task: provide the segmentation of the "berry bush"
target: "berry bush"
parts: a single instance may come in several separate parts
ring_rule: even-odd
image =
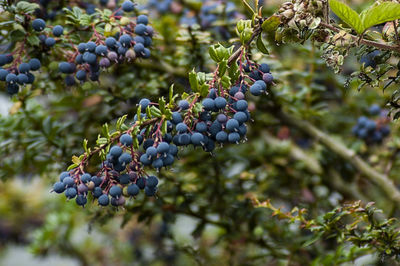
[[[0,127],[0,249],[6,258],[15,245],[26,247],[36,256],[60,255],[81,265],[192,265],[196,264],[251,265],[398,265],[400,252],[399,226],[400,180],[398,122],[400,106],[399,99],[400,4],[396,1],[356,1],[320,0],[266,1],[172,0],[148,1],[110,0],[102,1],[0,1]],[[16,258],[3,261],[18,264]]]

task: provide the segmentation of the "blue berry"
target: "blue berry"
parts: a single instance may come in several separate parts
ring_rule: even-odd
[[[70,187],[74,185],[75,183],[75,181],[72,177],[68,176],[64,178],[63,181],[64,185],[68,187]]]
[[[217,97],[216,99],[215,97],[214,104],[215,102],[215,107],[219,109],[223,109],[225,108],[227,103],[225,98],[221,97]]]
[[[119,179],[119,183],[123,185],[129,184],[130,180],[130,176],[127,174],[122,174]]]
[[[116,39],[112,37],[108,37],[105,41],[106,46],[111,49],[115,48],[117,43]]]
[[[199,133],[203,133],[207,131],[207,124],[204,122],[198,122],[196,125],[196,131],[201,132]]]
[[[53,35],[57,37],[61,36],[63,34],[63,30],[64,30],[62,26],[58,25],[56,25],[53,29]]]
[[[81,181],[84,183],[86,183],[92,180],[90,179],[92,178],[90,174],[86,173],[81,176]]]
[[[207,98],[203,100],[202,103],[203,106],[205,110],[211,111],[215,108],[215,104],[214,100],[210,98]]]
[[[99,187],[95,187],[92,193],[95,198],[99,198],[102,194],[103,196],[103,192],[101,188]]]
[[[103,180],[99,177],[95,176],[92,176],[91,180],[95,185],[96,186],[100,186],[100,184],[101,184]]]
[[[137,18],[137,24],[142,24],[147,25],[148,23],[148,17],[145,15],[139,15]]]
[[[235,114],[233,118],[237,120],[239,123],[240,124],[241,124],[247,121],[248,119],[247,115],[243,112],[240,111],[236,113]]]
[[[159,181],[158,180],[156,176],[149,176],[146,181],[146,186],[151,187],[155,187],[157,186]]]
[[[84,62],[85,62],[89,64],[95,64],[97,62],[97,58],[96,54],[90,52],[86,52],[83,54],[83,58]]]
[[[228,119],[228,117],[224,114],[218,114],[217,117],[217,121],[222,124],[226,123]]]
[[[51,47],[55,45],[56,42],[54,38],[50,37],[48,37],[47,39],[46,37],[45,44],[47,47]]]
[[[132,39],[130,35],[126,34],[122,35],[119,39],[119,40],[123,47],[130,47],[131,45]]]
[[[259,70],[264,73],[268,73],[270,72],[270,68],[268,64],[264,63],[263,63],[259,66]]]
[[[128,195],[133,196],[134,196],[138,195],[140,190],[138,186],[136,184],[132,184],[128,186],[127,191]]]
[[[133,143],[133,137],[132,139],[131,135],[127,134],[123,134],[120,138],[120,143],[125,146],[128,147],[130,147]]]
[[[264,75],[263,73],[263,78],[262,78],[265,83],[267,84],[271,84],[273,81],[273,76],[269,73],[265,73]]]
[[[146,180],[145,178],[141,177],[136,180],[136,184],[140,189],[144,189],[145,188]]]
[[[34,19],[32,23],[32,26],[35,31],[42,31],[45,27],[46,25],[44,20],[39,18],[35,19]]]
[[[69,172],[62,172],[59,177],[60,181],[63,182],[64,178],[69,176]]]
[[[157,155],[157,150],[156,148],[151,146],[152,147],[148,147],[146,150],[146,154],[151,160],[151,158],[155,158]]]
[[[131,154],[127,153],[123,153],[119,158],[119,163],[120,163],[124,166],[129,164],[132,160],[132,158]]]
[[[147,30],[146,25],[142,24],[137,24],[135,28],[135,34],[142,35],[144,35],[145,34]]]
[[[76,188],[70,187],[71,188],[67,188],[65,192],[66,197],[69,199],[75,198],[76,194],[77,196],[77,192]]]
[[[17,79],[17,82],[22,85],[28,83],[29,80],[27,75],[25,74],[18,74],[17,77],[18,81]]]
[[[226,132],[222,131],[221,131],[217,133],[216,136],[216,141],[221,142],[219,143],[223,143],[226,142],[228,138],[228,134]]]
[[[113,197],[117,197],[121,196],[122,192],[122,191],[121,187],[115,185],[111,187],[109,191],[109,194]]]
[[[240,140],[240,136],[239,133],[233,132],[234,133],[229,133],[228,138],[229,142],[232,143],[236,143]]]
[[[178,137],[178,140],[180,145],[188,145],[190,143],[191,139],[189,134],[185,133],[182,134],[181,133]]]
[[[240,111],[244,111],[247,110],[248,106],[248,104],[246,100],[240,100],[236,102],[236,110]]]
[[[188,101],[184,100],[180,100],[178,104],[179,108],[181,108],[183,110],[189,109],[189,105],[190,106]]]
[[[203,142],[204,138],[204,136],[200,133],[196,132],[192,134],[191,137],[191,141],[193,145],[199,145]]]
[[[134,39],[135,44],[140,43],[144,45],[145,44],[145,40],[144,37],[140,36],[135,36]]]
[[[169,154],[174,155],[172,156],[176,156],[178,153],[178,149],[176,145],[170,144],[169,147]]]
[[[33,58],[29,61],[30,69],[30,70],[35,71],[39,69],[40,69],[41,65],[41,64],[40,60],[36,59],[37,58]]]
[[[87,74],[85,70],[79,70],[78,72],[77,70],[76,77],[77,79],[81,81],[85,81],[87,77]]]
[[[157,153],[162,154],[167,153],[169,150],[169,144],[165,142],[162,142],[158,144],[157,149]]]
[[[18,68],[19,72],[22,73],[27,73],[30,69],[30,65],[27,63],[21,63]]]
[[[74,72],[75,70],[75,68],[73,64],[68,62],[61,62],[58,67],[60,72],[63,73],[70,74]]]
[[[134,10],[134,5],[131,1],[127,0],[123,2],[122,6],[122,10],[126,12],[130,12]]]
[[[187,125],[185,123],[181,122],[182,123],[177,124],[176,129],[179,133],[186,133],[188,129]]]
[[[381,110],[379,106],[375,104],[373,105],[371,105],[369,109],[369,113],[372,115],[379,115]]]
[[[7,74],[6,78],[6,82],[9,83],[16,83],[18,80],[17,76],[15,74],[11,73]]]
[[[110,205],[109,204],[109,197],[105,194],[101,195],[98,199],[98,201],[99,205],[104,206]]]
[[[83,195],[79,195],[76,197],[76,201],[77,205],[82,206],[84,206],[87,202],[87,198]]]
[[[114,146],[110,149],[109,154],[114,158],[119,158],[117,157],[121,156],[122,152],[123,152],[121,148],[122,147],[116,146]]]
[[[75,85],[75,78],[71,75],[69,75],[65,77],[65,82],[67,86],[71,86]]]
[[[140,43],[136,43],[133,48],[135,52],[136,53],[138,54],[144,51],[145,47],[144,48],[144,44]]]
[[[53,190],[57,193],[61,193],[65,191],[65,185],[61,182],[56,182],[53,186]]]
[[[262,87],[261,86],[257,84],[252,84],[254,85],[250,86],[250,90],[251,94],[253,94],[255,96],[260,96],[263,92],[264,91]]]
[[[87,51],[92,52],[90,53],[94,53],[97,46],[95,42],[91,41],[90,41],[86,43],[86,47]]]
[[[0,69],[0,81],[6,81],[6,77],[9,73],[8,71],[4,69]]]
[[[106,46],[104,45],[100,45],[96,47],[95,52],[98,55],[104,56],[106,55],[108,51]]]
[[[179,123],[183,122],[183,120],[181,114],[178,112],[173,112],[172,115],[172,123],[175,124],[179,124]]]
[[[147,154],[142,154],[144,155],[141,155],[139,160],[140,160],[141,163],[145,166],[147,166],[151,164],[151,160],[148,158]]]
[[[163,161],[161,158],[159,158],[155,159],[152,163],[152,167],[156,169],[160,169],[164,166]]]
[[[80,43],[78,46],[78,50],[82,55],[87,49],[87,44],[85,43]]]
[[[144,98],[140,100],[139,104],[141,107],[141,111],[144,112],[145,112],[146,108],[150,105],[150,100],[149,100],[145,98]]]
[[[239,128],[239,122],[235,119],[229,119],[226,124],[226,129],[231,132],[237,131]]]

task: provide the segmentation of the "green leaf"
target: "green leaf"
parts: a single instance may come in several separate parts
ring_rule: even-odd
[[[169,103],[171,104],[173,101],[173,94],[174,84],[172,84],[169,89]]]
[[[262,40],[262,35],[260,34],[257,39],[256,43],[257,47],[259,50],[260,51],[265,54],[269,54],[269,53]]]
[[[210,46],[209,48],[209,52],[210,56],[212,59],[213,60],[216,62],[218,62],[218,60],[216,52],[214,46]]]
[[[117,120],[116,126],[117,130],[120,130],[122,125],[123,125],[127,117],[127,115],[125,115],[121,117]]]
[[[203,84],[201,87],[200,95],[203,97],[207,97],[207,96],[209,93],[209,85],[207,84]]]
[[[68,171],[77,167],[79,165],[77,164],[72,164],[67,168],[67,172]]]
[[[357,12],[355,11],[345,4],[337,0],[329,0],[329,5],[332,11],[342,20],[352,28],[358,33],[361,34],[364,30],[363,24]]]
[[[29,35],[27,38],[28,43],[33,46],[37,46],[41,43],[40,42],[39,38],[35,35]]]
[[[400,19],[400,5],[399,3],[391,2],[384,2],[378,5],[373,5],[369,8],[363,11],[360,15],[361,20],[363,25],[363,31],[364,31],[373,26],[379,24],[391,21],[398,19]]]
[[[263,22],[262,27],[263,30],[268,33],[272,33],[276,31],[276,30],[280,24],[280,18],[278,16],[274,15],[270,17]]]
[[[37,9],[41,7],[39,5],[35,3],[30,3],[25,1],[21,1],[17,3],[16,7],[18,12],[22,12],[27,14],[32,13]]]
[[[158,107],[152,106],[150,108],[150,112],[152,116],[157,117],[161,117],[162,113],[161,113],[160,109],[156,108]]]
[[[199,88],[197,87],[199,87],[199,83],[198,81],[196,72],[193,69],[189,74],[189,81],[191,88],[194,92],[198,92]]]
[[[227,62],[227,60],[223,60],[219,63],[218,76],[221,77],[225,74],[227,67],[228,60]]]

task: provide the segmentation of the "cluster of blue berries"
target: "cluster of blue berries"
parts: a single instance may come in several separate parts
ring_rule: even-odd
[[[382,142],[384,138],[390,134],[390,127],[387,125],[388,121],[387,117],[387,113],[383,110],[377,105],[372,105],[369,109],[369,114],[372,116],[378,116],[375,120],[367,118],[366,116],[362,116],[358,118],[357,123],[352,129],[352,132],[354,135],[368,143],[374,143],[378,144]]]
[[[6,81],[6,91],[11,95],[18,93],[19,87],[27,84],[31,84],[35,81],[35,77],[32,73],[32,71],[36,71],[40,69],[42,63],[38,59],[34,58],[31,59],[27,62],[23,62],[18,65],[12,65],[14,58],[12,54],[0,54],[0,81]]]
[[[78,52],[74,62],[63,62],[59,63],[59,71],[67,75],[64,80],[69,87],[75,84],[75,78],[81,82],[85,82],[88,78],[92,81],[98,81],[101,69],[109,68],[112,63],[121,63],[124,61],[132,61],[138,58],[149,58],[151,54],[149,48],[152,44],[152,37],[154,33],[153,28],[148,25],[148,17],[145,15],[139,15],[135,24],[129,24],[119,33],[114,37],[109,37],[104,40],[90,41],[86,43],[81,43],[77,46]],[[133,10],[133,3],[129,1],[125,1],[121,7],[125,12],[129,12]]]
[[[89,193],[91,193],[94,201],[95,199],[100,206],[107,206],[110,204],[116,207],[125,205],[126,201],[126,198],[131,198],[137,196],[140,192],[140,190],[144,190],[145,195],[150,197],[156,194],[158,182],[159,182],[157,177],[153,175],[148,176],[140,175],[132,169],[129,169],[123,173],[113,170],[106,165],[99,174],[92,176],[87,173],[79,173],[74,170],[61,173],[59,180],[53,186],[53,191],[59,194],[64,193],[68,200],[75,198],[76,203],[81,206],[86,205]],[[109,154],[115,154],[118,146],[115,146],[111,149]],[[118,157],[121,157],[125,152]]]
[[[73,47],[75,51],[64,51],[69,60],[58,63],[58,71],[65,75],[65,84],[68,86],[76,85],[76,80],[83,82],[89,80],[98,82],[101,69],[109,68],[113,63],[121,63],[125,61],[131,61],[137,58],[149,58],[151,54],[149,48],[152,44],[152,39],[154,32],[153,28],[148,23],[148,17],[145,15],[138,15],[135,20],[125,17],[117,16],[114,13],[114,18],[121,19],[120,31],[113,36],[107,38],[98,32],[93,27],[91,41],[79,43],[77,46],[72,43],[69,35],[61,25],[51,26],[46,25],[46,21],[41,18],[36,18],[31,21],[32,33],[36,32],[41,45],[42,50],[47,51],[59,43],[63,45],[65,41],[69,43],[65,47]],[[30,72],[38,70],[41,66],[41,62],[35,58],[31,59],[27,62],[19,63],[24,60],[22,54],[9,53],[0,55],[0,81],[7,82],[6,89],[10,95],[18,93],[20,85],[30,84],[34,82],[35,76]],[[126,0],[122,4],[119,12],[124,12],[129,13],[135,11],[135,5],[130,1]],[[122,17],[126,20],[122,22]]]
[[[244,75],[237,84],[226,90],[214,82],[210,83],[209,95],[200,102],[194,93],[178,102],[169,120],[151,118],[147,117],[152,107],[158,105],[145,98],[139,101],[140,111],[140,118],[136,114],[131,128],[119,137],[118,144],[111,147],[101,165],[101,169],[94,177],[82,179],[84,175],[77,174],[72,178],[74,182],[60,180],[54,186],[54,191],[58,193],[64,192],[69,199],[78,195],[76,200],[79,205],[84,205],[86,201],[86,192],[92,190],[100,205],[107,206],[111,195],[111,204],[115,206],[124,205],[126,196],[136,196],[142,188],[147,196],[152,196],[156,194],[158,181],[156,177],[147,175],[144,168],[149,168],[158,172],[163,168],[169,168],[178,157],[179,147],[186,147],[201,148],[207,152],[213,152],[217,145],[223,145],[229,143],[237,144],[242,140],[246,140],[247,128],[246,124],[250,119],[250,114],[245,96],[249,86]],[[258,66],[254,65],[247,71],[258,80],[251,78],[250,92],[256,96],[261,95],[272,83],[273,79],[268,64],[262,64]],[[135,133],[131,132],[138,126],[142,126]],[[153,123],[143,124],[143,121],[153,121]],[[264,78],[267,73],[269,78]],[[123,187],[127,187],[126,192]]]

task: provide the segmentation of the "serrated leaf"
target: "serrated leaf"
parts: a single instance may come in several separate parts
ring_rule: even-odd
[[[213,60],[216,62],[218,62],[218,60],[216,52],[214,46],[210,46],[209,48],[209,52],[210,56],[212,59]]]
[[[274,15],[270,17],[263,22],[262,27],[263,30],[268,33],[272,33],[276,31],[276,30],[280,24],[280,18],[278,16]]]
[[[162,113],[161,113],[160,109],[156,108],[158,107],[152,106],[150,108],[150,112],[152,116],[157,117],[161,117]]]
[[[232,64],[231,64],[228,70],[229,76],[230,77],[232,82],[235,83],[238,79],[240,74],[239,69],[239,67],[237,63],[236,62]]]
[[[32,13],[37,9],[41,7],[39,5],[35,3],[30,3],[25,1],[21,1],[17,3],[16,7],[18,12],[22,12],[27,14]]]
[[[260,34],[257,39],[256,43],[257,47],[259,50],[260,51],[265,54],[269,54],[269,53],[262,40],[262,35]]]
[[[201,87],[200,95],[203,97],[207,97],[207,96],[209,93],[209,85],[207,84],[203,84]]]
[[[218,76],[221,77],[225,74],[227,67],[227,65],[228,61],[226,60],[222,60],[219,64],[218,72]]]
[[[357,12],[355,11],[345,4],[337,0],[329,0],[329,5],[332,11],[343,21],[352,28],[358,33],[361,34],[364,30],[363,24]]]
[[[37,46],[41,43],[40,42],[39,38],[35,35],[29,35],[27,38],[28,43],[33,46]]]
[[[198,92],[199,88],[197,87],[199,87],[199,83],[198,81],[196,72],[193,69],[189,74],[189,81],[191,88],[194,92]]]
[[[365,10],[360,14],[360,18],[362,22],[363,26],[363,31],[364,31],[373,26],[376,25],[398,19],[400,19],[400,5],[399,3],[391,2],[384,2],[378,5],[374,5],[369,8]]]

